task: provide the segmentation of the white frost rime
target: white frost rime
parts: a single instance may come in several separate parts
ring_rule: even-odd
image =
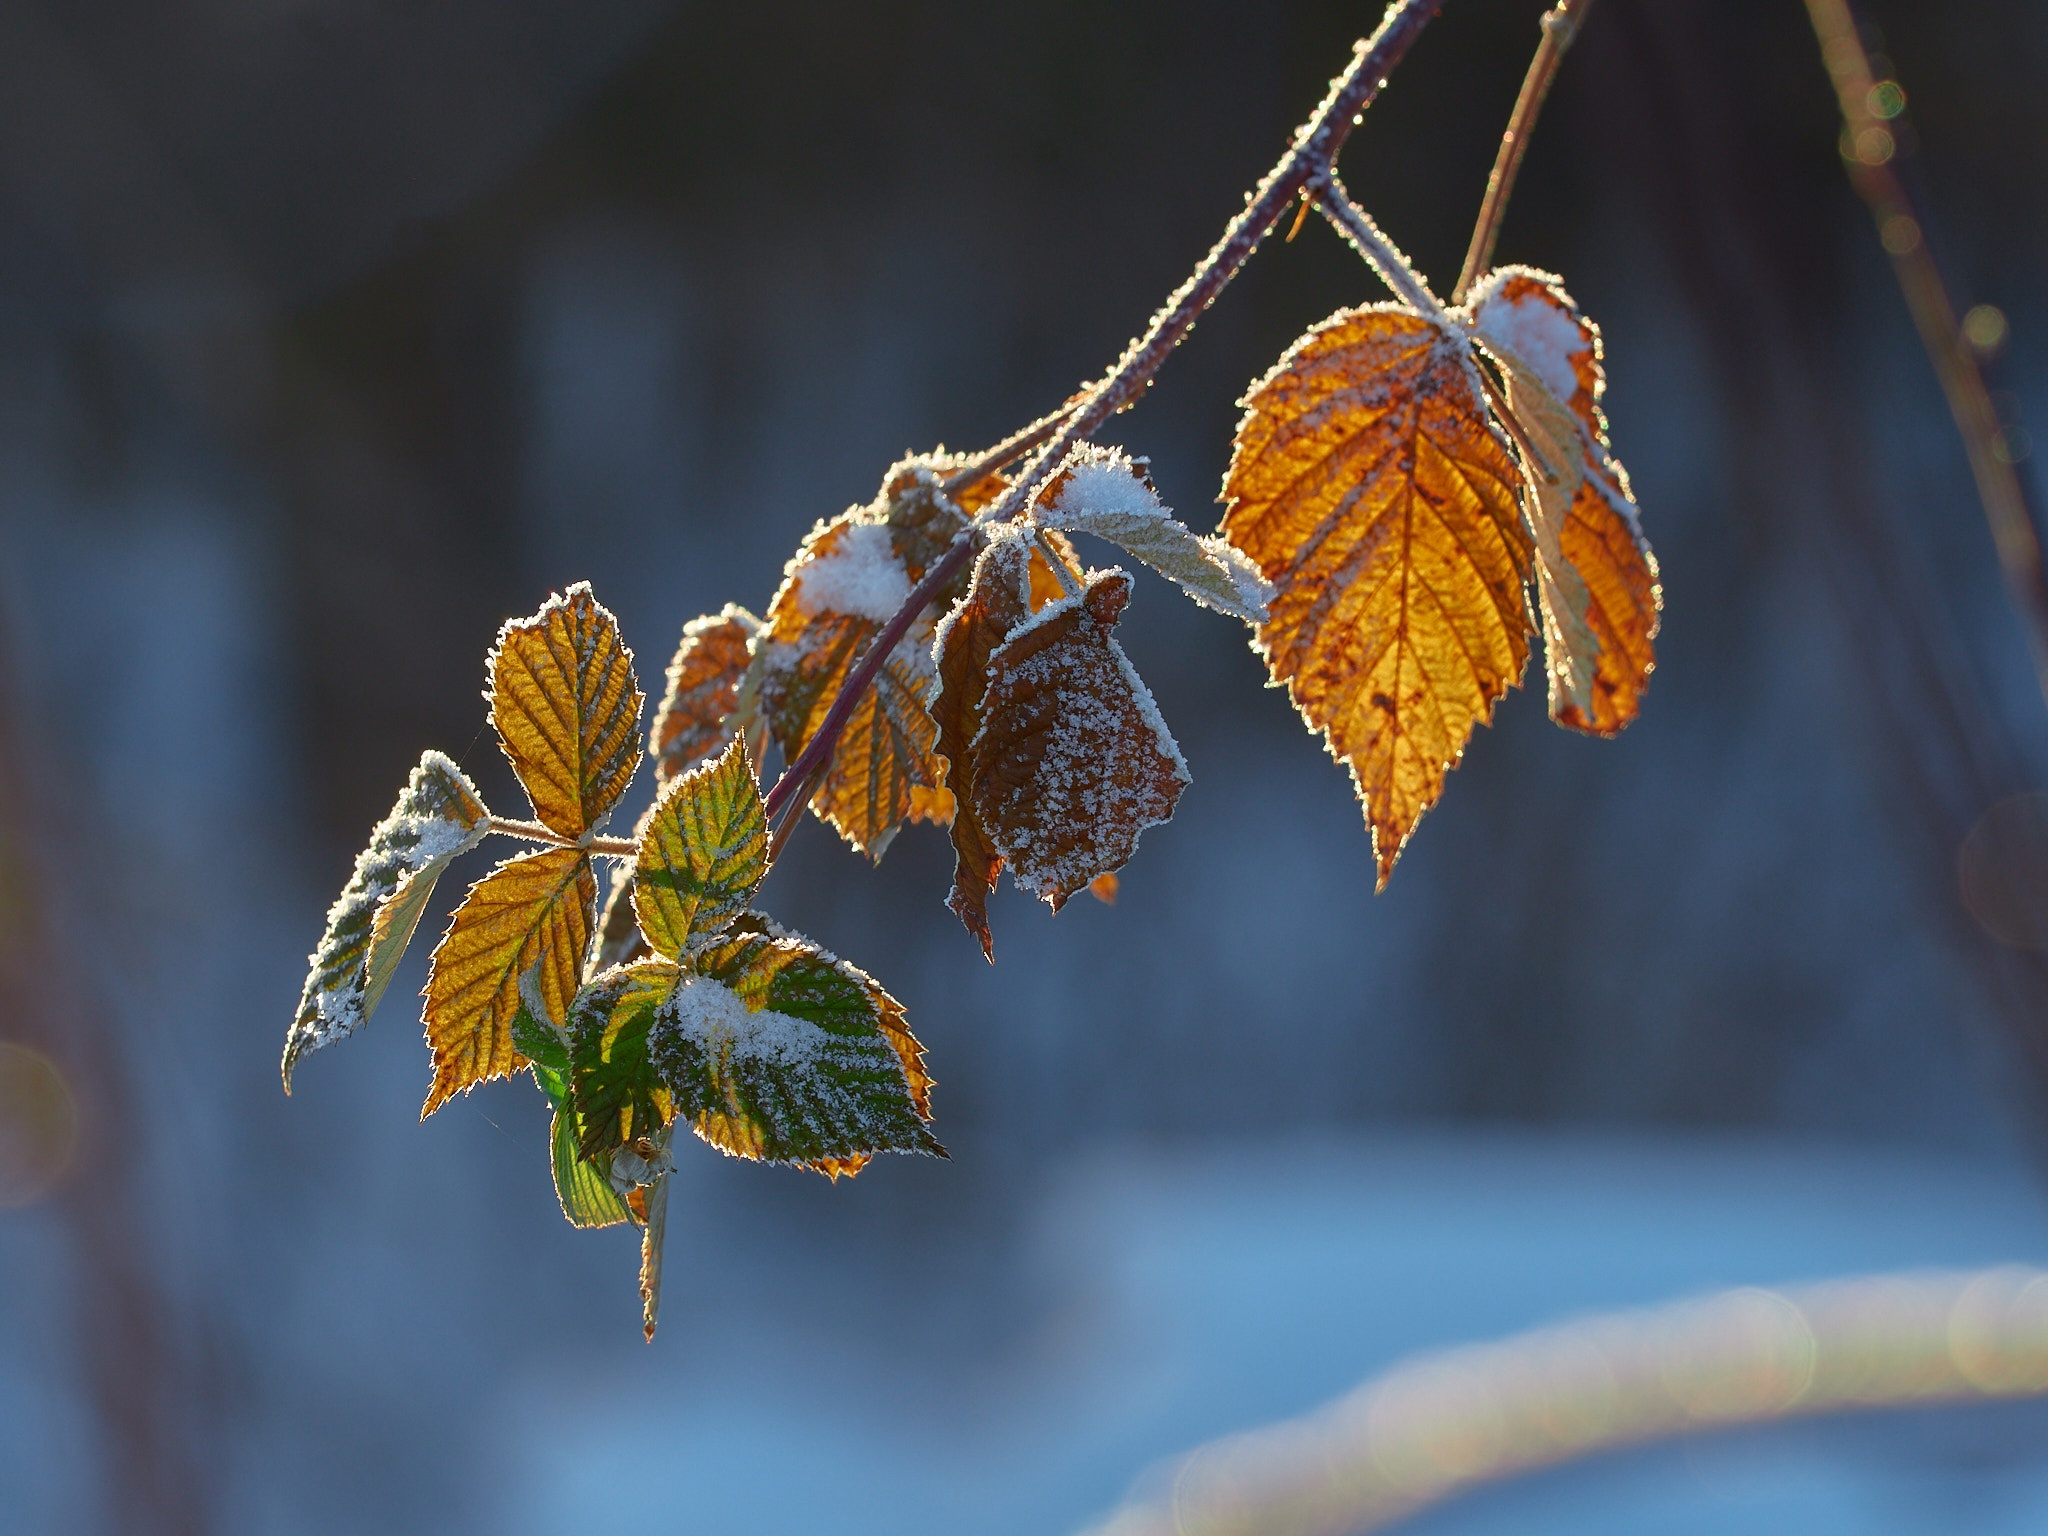
[[[1476,331],[1482,338],[1499,344],[1531,369],[1560,401],[1570,403],[1581,388],[1574,362],[1582,358],[1597,358],[1594,343],[1554,276],[1523,267],[1506,267],[1489,274],[1468,304]],[[1510,298],[1504,290],[1514,278],[1545,284],[1547,295],[1525,290]]]
[[[814,555],[794,570],[797,604],[805,614],[835,613],[857,616],[881,622],[891,619],[912,591],[909,576],[894,550],[890,528],[884,523],[852,523],[845,527],[828,553]]]
[[[828,1041],[824,1031],[812,1023],[769,1009],[752,1010],[731,988],[709,978],[683,977],[666,1008],[676,1030],[715,1059],[727,1057],[773,1063],[787,1068],[812,1066]]]

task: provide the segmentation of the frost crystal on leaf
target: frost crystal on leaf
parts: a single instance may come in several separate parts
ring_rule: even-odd
[[[1558,400],[1577,407],[1580,399],[1598,396],[1601,357],[1598,334],[1582,324],[1575,306],[1564,296],[1559,278],[1527,267],[1511,266],[1493,270],[1473,291],[1465,307],[1480,338],[1498,343],[1532,370]]]
[[[287,1093],[299,1058],[359,1029],[376,1008],[440,873],[451,859],[483,839],[489,817],[473,785],[449,757],[431,750],[424,754],[389,815],[375,828],[343,892],[330,909],[321,944],[309,958],[310,971],[283,1052],[282,1073]]]
[[[1014,628],[989,658],[981,727],[970,747],[975,757],[974,810],[1021,889],[1045,898],[1056,911],[1073,894],[1129,860],[1144,829],[1168,820],[1191,775],[1154,702],[1111,632],[1130,595],[1130,578],[1120,570],[1090,572],[1083,592],[1047,607]]]
[[[740,685],[750,663],[750,643],[761,622],[743,607],[729,603],[721,613],[695,619],[686,624],[677,650],[667,670],[665,693],[652,727],[650,746],[661,779],[673,778],[720,751],[735,732]]]
[[[838,538],[792,569],[798,606],[806,615],[837,614],[857,616],[885,623],[910,595],[912,581],[894,550],[890,529],[883,523],[854,523],[845,527]]]
[[[1171,516],[1148,481],[1143,461],[1128,458],[1121,449],[1078,444],[1033,511],[1033,520],[1041,526],[1091,534],[1106,539],[1181,586],[1199,604],[1255,624],[1264,620],[1273,591],[1253,562],[1223,538],[1198,536]]]

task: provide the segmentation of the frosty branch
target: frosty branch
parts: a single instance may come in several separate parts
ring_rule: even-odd
[[[1072,538],[1102,540],[1252,631],[1254,648],[1358,788],[1381,886],[1476,729],[1523,674],[1539,636],[1554,720],[1605,737],[1634,719],[1651,672],[1662,596],[1626,476],[1607,443],[1600,335],[1553,276],[1513,266],[1486,273],[1448,308],[1339,182],[1334,156],[1441,0],[1399,0],[1196,269],[1097,383],[978,458],[917,454],[889,468],[875,498],[811,529],[762,616],[734,604],[685,625],[649,735],[633,661],[612,615],[579,583],[502,628],[487,658],[491,720],[534,815],[496,816],[453,760],[427,752],[333,905],[285,1046],[283,1068],[359,1028],[381,1001],[444,869],[494,832],[536,844],[470,886],[433,954],[423,1012],[434,1072],[423,1115],[483,1081],[529,1071],[552,1107],[551,1162],[562,1211],[577,1226],[633,1225],[641,1232],[643,1325],[654,1331],[676,1126],[730,1155],[848,1176],[881,1151],[944,1154],[931,1129],[931,1080],[902,1008],[875,980],[757,909],[761,881],[806,810],[874,860],[911,821],[945,827],[956,857],[948,904],[992,961],[988,901],[1002,872],[1056,910],[1083,889],[1107,900],[1145,830],[1169,821],[1192,772],[1115,633],[1134,591],[1130,574],[1085,566]],[[1319,207],[1396,297],[1340,310],[1305,333],[1246,392],[1215,534],[1196,534],[1161,503],[1144,462],[1092,439],[1113,414],[1136,402],[1182,339],[1297,200]],[[630,838],[601,833],[646,756],[658,791]],[[1525,87],[1508,140],[1524,141],[1542,95]],[[1481,223],[1497,225],[1513,175],[1497,170]],[[764,795],[759,770],[779,759],[782,773]]]

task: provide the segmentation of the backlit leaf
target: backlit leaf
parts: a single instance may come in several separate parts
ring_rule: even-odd
[[[389,815],[375,828],[343,892],[328,912],[325,934],[309,961],[309,974],[283,1051],[282,1074],[287,1094],[299,1058],[359,1029],[377,1007],[442,869],[487,833],[488,814],[471,783],[445,754],[425,752]]]
[[[761,622],[744,608],[729,604],[721,613],[692,620],[684,627],[681,642],[667,670],[665,694],[653,721],[650,746],[659,777],[667,781],[719,752],[734,733],[732,719],[737,705],[740,683],[751,661],[750,643]]]
[[[1608,446],[1607,424],[1599,403],[1605,388],[1600,335],[1552,275],[1511,266],[1491,273],[1474,291],[1465,312],[1478,338],[1491,350],[1513,354],[1568,406],[1580,425],[1584,449],[1583,472],[1558,531],[1562,554],[1587,589],[1586,623],[1600,647],[1588,704],[1552,693],[1552,714],[1563,724],[1599,735],[1614,735],[1636,717],[1654,665],[1654,640],[1661,623],[1661,589],[1656,559],[1642,533],[1627,474]]]
[[[1012,533],[996,538],[978,556],[967,593],[939,624],[934,641],[935,662],[942,686],[935,708],[947,786],[956,804],[950,831],[956,854],[956,870],[949,904],[992,959],[992,939],[985,907],[1001,867],[1001,856],[973,808],[974,759],[969,746],[980,732],[989,658],[1012,630],[1029,616],[1026,541]]]
[[[855,1171],[865,1158],[882,1151],[944,1152],[925,1124],[923,1111],[929,1084],[898,1007],[865,975],[794,935],[743,932],[698,957],[698,975],[683,980],[659,1012],[652,1042],[653,1060],[672,1093],[677,1113],[704,1140],[733,1156],[816,1168],[835,1177]]]
[[[1049,605],[1013,631],[989,657],[980,731],[974,741],[973,810],[1020,887],[1058,907],[1101,874],[1127,863],[1144,828],[1167,821],[1190,775],[1146,688],[1111,633],[1131,593],[1130,577],[1118,570],[1091,573],[1083,592]]]
[[[668,783],[644,829],[634,876],[632,898],[641,929],[654,949],[672,959],[683,956],[693,937],[715,932],[747,904],[767,870],[767,830],[761,795],[742,742],[733,741],[721,756]]]
[[[942,490],[943,465],[931,459],[911,459],[893,468],[876,500],[813,529],[790,564],[754,645],[755,660],[748,684],[757,690],[764,720],[787,760],[794,759],[816,732],[851,670],[927,570],[968,526],[967,514]],[[856,848],[877,858],[905,819],[946,820],[952,811],[934,757],[936,730],[928,711],[937,686],[930,658],[932,618],[925,614],[911,627],[847,722],[811,805]]]
[[[1417,314],[1390,304],[1340,312],[1301,337],[1247,396],[1226,486],[1225,532],[1278,590],[1254,642],[1311,727],[1323,731],[1334,755],[1348,764],[1367,810],[1382,887],[1418,819],[1436,800],[1472,733],[1526,667],[1529,626],[1525,591],[1532,551],[1516,503],[1517,465],[1490,420],[1466,339]]]
[[[632,1220],[625,1202],[600,1168],[580,1156],[580,1123],[573,1104],[565,1102],[555,1110],[551,1128],[551,1160],[556,1191],[565,1219],[577,1227],[607,1227]]]
[[[538,819],[560,835],[575,838],[599,826],[635,774],[640,749],[638,719],[643,698],[635,682],[630,651],[623,644],[615,617],[594,598],[588,583],[578,583],[550,598],[532,618],[505,623],[488,658],[491,712],[503,749],[531,799]]]
[[[606,1171],[612,1171],[615,1152],[652,1142],[673,1117],[674,1110],[668,1090],[649,1062],[649,1035],[658,1010],[673,993],[683,974],[676,964],[659,958],[607,970],[584,986],[575,998],[568,1017],[571,1092],[581,1123],[580,1155]]]
[[[470,888],[434,954],[426,993],[425,1024],[435,1066],[434,1082],[421,1113],[424,1119],[456,1092],[519,1069],[528,1060],[515,1046],[511,1027],[528,995],[535,1015],[562,1020],[577,991],[594,915],[595,880],[588,855],[571,848],[549,848],[506,861]]]
[[[1175,582],[1201,605],[1253,623],[1264,619],[1272,591],[1255,565],[1228,542],[1215,536],[1199,536],[1174,518],[1152,488],[1142,461],[1133,461],[1121,451],[1079,443],[1042,493],[1031,519],[1041,526],[1094,535],[1107,540]]]

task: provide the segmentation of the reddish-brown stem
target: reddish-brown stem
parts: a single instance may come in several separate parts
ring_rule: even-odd
[[[1564,0],[1542,17],[1543,38],[1531,62],[1496,157],[1458,282],[1453,290],[1452,304],[1460,303],[1491,264],[1494,248],[1534,125],[1563,58],[1593,0]]]
[[[1350,65],[1332,83],[1328,95],[1211,250],[1109,372],[1059,422],[1029,463],[981,518],[988,522],[1011,520],[1023,510],[1035,490],[1070,451],[1140,393],[1293,202],[1311,182],[1329,175],[1339,149],[1390,73],[1441,8],[1442,0],[1395,0],[1372,36],[1358,44]],[[830,753],[865,689],[918,617],[963,570],[974,552],[971,535],[964,533],[924,577],[876,637],[847,679],[811,740],[789,765],[765,799],[771,821]]]
[[[1899,121],[1876,114],[1876,80],[1848,0],[1807,0],[1807,8],[1837,95],[1844,123],[1844,153],[1853,187],[1869,208],[1923,345],[1933,365],[1965,447],[2011,600],[2027,629],[2040,687],[2048,698],[2048,572],[2027,485],[2013,459],[1974,348],[1964,334],[1953,299],[1926,241],[1927,216],[1896,169]]]

